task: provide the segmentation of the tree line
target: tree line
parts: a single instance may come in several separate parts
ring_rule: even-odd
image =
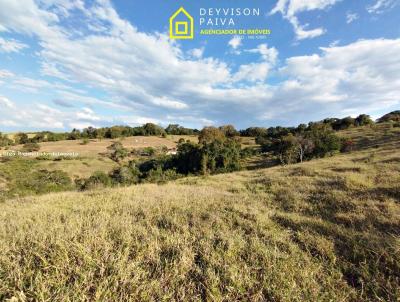
[[[47,142],[52,142],[64,140],[95,139],[113,139],[134,136],[155,136],[178,135],[197,135],[201,132],[196,129],[186,128],[177,124],[171,124],[164,128],[153,123],[147,123],[142,126],[135,127],[125,126],[117,126],[96,128],[94,127],[88,127],[82,130],[74,129],[70,132],[57,133],[48,131],[39,132],[30,138],[27,133],[20,132],[16,134],[11,138],[7,135],[0,133],[0,147],[4,147],[21,144]],[[355,118],[347,117],[341,119],[337,118],[328,118],[318,122],[310,122],[308,125],[302,124],[297,127],[272,127],[268,128],[260,127],[250,127],[246,129],[238,131],[231,125],[225,125],[218,128],[226,137],[234,137],[238,136],[251,137],[279,137],[283,134],[294,134],[315,124],[321,125],[322,124],[331,128],[335,131],[344,130],[349,128],[373,124],[374,122],[368,115],[362,114]],[[400,122],[400,111],[393,111],[383,116],[377,120],[378,123],[387,122]]]

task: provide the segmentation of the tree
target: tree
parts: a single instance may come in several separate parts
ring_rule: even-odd
[[[105,133],[105,138],[108,138],[113,139],[118,138],[122,136],[122,131],[121,127],[117,126],[113,126],[113,127],[107,129]]]
[[[111,154],[110,152],[109,158],[118,163],[122,160],[128,156],[128,150],[125,148],[123,146],[121,142],[114,142],[114,143],[110,145],[107,149],[110,150]]]
[[[355,119],[351,117],[347,117],[338,120],[332,124],[332,128],[335,130],[344,130],[350,128],[350,127],[355,126]]]
[[[162,127],[152,123],[148,123],[143,126],[143,127],[145,134],[146,135],[148,136],[155,135],[159,136],[166,132],[165,131]]]
[[[244,130],[241,130],[240,133],[241,136],[252,137],[259,137],[267,135],[267,130],[266,128],[258,127],[251,127]]]
[[[315,147],[314,143],[311,139],[307,138],[302,135],[296,135],[296,137],[295,137],[298,150],[298,153],[300,162],[303,162],[303,160],[307,155],[312,154],[313,151]]]
[[[223,132],[219,129],[215,127],[209,126],[211,127],[205,127],[200,131],[199,138],[199,143],[201,144],[205,144],[210,143],[214,141],[219,141],[221,142],[225,140],[226,138]]]
[[[306,134],[306,137],[312,140],[314,144],[314,148],[312,154],[313,157],[323,157],[327,155],[341,150],[341,141],[339,137],[332,131],[328,125],[318,124],[314,124]]]
[[[79,130],[74,128],[71,133],[70,132],[67,136],[67,140],[76,140],[80,138],[81,134]]]
[[[13,143],[14,142],[10,139],[9,139],[7,135],[3,135],[0,131],[0,147],[4,147],[11,146]]]
[[[355,120],[355,125],[357,126],[361,126],[370,125],[374,123],[369,115],[364,114],[360,114]]]
[[[25,133],[20,133],[22,132],[18,133],[17,133],[14,138],[16,144],[25,144],[29,142],[29,138],[27,134]]]
[[[37,143],[42,142],[46,140],[46,136],[44,132],[40,132],[42,133],[38,133],[31,139],[29,140],[32,142]]]
[[[290,164],[295,163],[297,162],[298,154],[298,145],[295,137],[292,133],[287,135],[273,140],[273,144],[271,145],[271,149],[275,155],[277,155],[279,159],[282,164]]]
[[[97,129],[93,127],[89,126],[88,128],[83,129],[82,133],[82,137],[84,138],[88,138],[92,139],[97,138]]]
[[[220,126],[219,128],[226,137],[232,137],[239,136],[240,134],[234,127],[233,125],[223,125],[225,126]]]

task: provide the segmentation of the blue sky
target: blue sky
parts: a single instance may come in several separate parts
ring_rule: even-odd
[[[206,125],[234,124],[238,128],[261,126],[292,125],[333,116],[341,117],[366,113],[375,118],[400,107],[400,0],[263,0],[240,1],[231,0],[171,1],[75,0],[0,0],[0,132],[44,130],[61,131],[90,126],[106,126],[118,124],[137,125],[152,121],[164,126],[171,123],[200,128]],[[199,26],[199,8],[260,8],[260,16],[234,16],[235,26]],[[169,40],[169,17],[182,5],[195,19],[195,36],[193,40]],[[200,36],[200,29],[267,28],[273,33],[261,39],[232,36]],[[213,15],[207,18],[227,18]]]

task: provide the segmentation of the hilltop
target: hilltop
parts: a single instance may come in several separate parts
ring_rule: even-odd
[[[239,301],[396,301],[400,295],[400,164],[400,142],[397,130],[382,127],[363,136],[360,129],[341,133],[352,136],[356,141],[357,151],[299,164],[210,176],[183,178],[164,185],[148,184],[78,193],[72,192],[59,193],[8,201],[0,205],[0,294],[0,301],[13,297],[18,299],[64,301],[75,300],[124,301]],[[369,133],[371,128],[365,127],[363,131]]]

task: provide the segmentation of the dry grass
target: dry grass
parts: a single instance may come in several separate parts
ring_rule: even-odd
[[[205,177],[185,178],[162,186],[145,185],[80,193],[69,192],[8,201],[0,206],[0,300],[27,301],[400,301],[400,143],[398,139],[380,148],[366,150],[296,165]]]
[[[171,135],[166,138],[151,136],[138,136],[119,139],[93,139],[87,144],[82,144],[82,140],[76,140],[74,141],[70,140],[54,142],[44,142],[39,144],[41,152],[53,152],[78,153],[82,157],[96,157],[101,154],[107,152],[107,147],[116,141],[120,141],[127,148],[131,149],[135,148],[154,147],[159,147],[166,146],[169,148],[174,148],[181,137],[182,138],[196,142],[197,142],[197,136],[185,136]],[[23,147],[18,145],[15,149],[19,150]]]

